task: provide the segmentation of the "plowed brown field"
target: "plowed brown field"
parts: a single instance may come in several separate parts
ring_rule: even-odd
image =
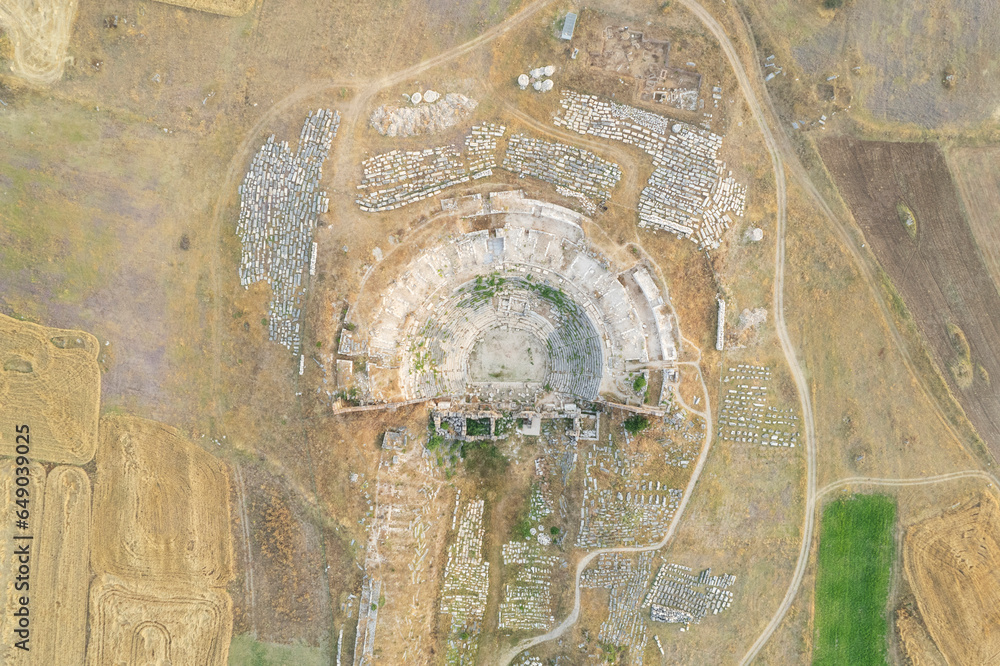
[[[88,333],[46,327],[0,315],[0,455],[15,456],[14,426],[23,423],[30,425],[31,459],[58,463],[85,464],[91,460],[96,450],[101,378],[97,361],[99,346],[97,339]]]
[[[97,457],[97,473],[93,507],[95,531],[92,560],[95,572],[148,580],[224,586],[231,577],[231,556],[228,479],[219,460],[186,440],[174,429],[159,423],[133,417],[115,417],[101,420],[101,444]]]
[[[984,495],[973,499],[959,508],[915,525],[907,531],[904,543],[904,568],[929,632],[950,665],[977,665],[997,663],[1000,658],[1000,507],[992,495]]]
[[[1000,457],[1000,390],[988,378],[1000,378],[1000,296],[981,257],[941,151],[935,144],[866,142],[849,139],[821,141],[819,150],[873,251],[903,299],[943,371],[948,382],[972,422],[996,456]],[[956,360],[956,352],[947,330],[950,323],[962,329],[971,351],[971,384],[961,389],[948,369]],[[917,231],[912,239],[899,219],[896,205],[903,203],[916,215]]]

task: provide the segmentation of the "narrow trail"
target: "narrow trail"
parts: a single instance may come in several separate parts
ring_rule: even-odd
[[[736,50],[721,24],[695,0],[679,0],[681,4],[695,15],[716,38],[723,50],[750,110],[759,127],[772,162],[776,182],[777,200],[777,229],[776,233],[774,298],[775,326],[781,348],[792,375],[801,404],[804,430],[806,473],[806,504],[799,553],[791,583],[779,607],[764,631],[739,663],[747,664],[754,659],[784,617],[791,605],[805,572],[814,529],[816,494],[816,449],[815,424],[808,384],[787,331],[784,313],[785,241],[787,222],[787,188],[782,153],[769,127],[767,118]]]
[[[547,633],[522,640],[501,654],[494,663],[507,665],[521,652],[542,643],[559,638],[579,620],[581,606],[581,589],[580,580],[583,572],[595,558],[602,554],[615,553],[639,553],[659,550],[668,543],[676,531],[706,461],[713,439],[712,435],[713,427],[709,394],[699,367],[698,374],[707,406],[702,414],[705,419],[705,439],[699,453],[698,459],[684,493],[665,534],[658,542],[647,546],[627,546],[603,548],[591,551],[578,562],[574,578],[574,606],[569,616]]]
[[[369,102],[379,91],[414,77],[427,70],[458,58],[502,36],[536,14],[554,0],[538,0],[528,5],[506,20],[475,38],[402,70],[374,78],[327,79],[308,82],[301,85],[270,107],[246,133],[231,160],[214,205],[210,227],[213,251],[208,265],[214,303],[214,314],[211,324],[212,357],[211,394],[216,396],[221,377],[220,352],[220,339],[222,282],[219,251],[223,214],[236,189],[238,180],[242,178],[251,154],[265,129],[284,113],[310,98],[334,89],[343,88],[358,91],[348,104],[337,108],[342,113],[338,136],[349,142],[353,139],[356,124]],[[350,154],[339,137],[335,147],[337,161],[332,180],[334,187],[342,190],[348,170],[344,166]],[[220,405],[215,402],[216,418],[222,418]]]
[[[784,276],[784,238],[787,216],[786,169],[827,219],[834,233],[847,248],[870,290],[895,345],[908,372],[916,380],[939,420],[973,460],[978,460],[969,450],[931,391],[927,381],[917,370],[908,348],[894,322],[879,287],[879,283],[869,257],[858,248],[858,242],[846,226],[833,212],[810,178],[780,122],[776,111],[758,72],[752,82],[743,68],[734,44],[716,19],[695,0],[678,0],[709,29],[718,40],[735,73],[747,104],[760,127],[773,162],[779,191],[778,239],[780,259],[776,266],[776,320],[780,317],[779,336],[784,351],[788,335],[781,306]],[[933,483],[974,476],[995,480],[991,474],[979,470],[960,472],[919,479],[864,479],[860,477],[835,482],[818,493],[816,489],[816,447],[812,411],[809,405],[806,436],[807,452],[807,491],[803,535],[793,576],[782,602],[768,624],[741,660],[741,665],[752,662],[783,620],[796,596],[808,563],[818,499],[836,487],[865,482],[890,486],[916,485],[920,483]],[[803,392],[797,371],[795,379],[805,406],[809,404],[808,392]],[[752,37],[745,35],[751,49],[755,52]],[[755,90],[754,81],[763,92],[759,97]],[[776,134],[771,132],[770,125],[778,128]],[[743,28],[750,34],[749,25]]]
[[[821,497],[837,490],[857,485],[867,485],[897,487],[917,486],[935,484],[970,478],[978,478],[989,482],[996,491],[1000,494],[1000,479],[991,473],[980,470],[966,470],[943,474],[918,477],[896,479],[873,477],[850,477],[830,483],[818,491],[817,496]]]

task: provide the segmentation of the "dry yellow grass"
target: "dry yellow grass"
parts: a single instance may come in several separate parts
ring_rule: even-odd
[[[226,584],[231,576],[232,559],[229,526],[229,500],[228,479],[220,461],[182,438],[176,430],[160,423],[132,417],[108,417],[101,421],[102,442],[97,457],[97,481],[93,505],[95,533],[91,563],[95,572],[148,580],[188,583],[197,586]]]
[[[96,449],[101,377],[97,359],[99,348],[98,340],[88,333],[45,327],[0,315],[0,455],[15,456],[15,426],[21,424],[30,425],[30,459],[57,463],[85,464],[92,458]]]
[[[9,665],[34,663],[30,660],[31,653],[14,648],[15,642],[23,638],[14,634],[16,619],[12,614],[20,607],[18,600],[26,591],[15,589],[18,564],[15,548],[25,545],[25,540],[15,540],[15,536],[38,535],[44,510],[44,501],[46,478],[44,468],[36,463],[29,464],[29,476],[28,491],[29,529],[23,530],[16,528],[13,521],[14,511],[22,508],[15,504],[17,487],[14,461],[6,460],[0,464],[0,508],[5,519],[0,524],[0,612],[0,664]],[[37,545],[34,539],[27,541],[32,558],[37,557]]]
[[[255,4],[255,0],[159,0],[160,2],[206,12],[228,16],[241,16],[247,13]]]
[[[45,507],[39,536],[35,578],[32,584],[32,612],[35,617],[33,659],[36,664],[83,664],[85,656],[89,579],[90,509],[91,491],[89,477],[79,468],[62,466],[54,469],[48,476],[46,482]]]
[[[4,27],[13,45],[12,72],[27,82],[36,85],[46,85],[54,83],[61,78],[67,58],[67,52],[78,3],[74,0],[0,0],[0,27]]]
[[[197,664],[201,666],[221,666],[227,663],[229,643],[232,631],[232,608],[228,594],[210,587],[143,582],[130,583],[111,575],[104,575],[95,580],[90,597],[91,630],[86,663],[90,666],[117,666],[121,664]]]
[[[958,508],[917,524],[908,530],[904,542],[904,567],[926,626],[949,665],[994,663],[1000,650],[1000,507],[993,496],[983,494],[968,501]]]

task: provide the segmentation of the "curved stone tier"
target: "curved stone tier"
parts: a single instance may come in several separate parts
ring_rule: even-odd
[[[390,287],[369,328],[369,353],[378,364],[398,368],[398,385],[404,399],[445,395],[473,395],[485,399],[531,399],[541,390],[591,400],[602,394],[621,395],[627,390],[626,362],[674,360],[672,320],[649,273],[640,266],[621,272],[587,244],[576,213],[548,203],[517,199],[498,214],[497,228],[467,233],[424,251]]]

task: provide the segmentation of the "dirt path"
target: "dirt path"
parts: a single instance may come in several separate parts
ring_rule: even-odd
[[[591,551],[578,562],[574,577],[574,602],[573,609],[568,617],[547,633],[521,641],[501,654],[494,663],[507,665],[521,652],[542,643],[559,638],[579,620],[581,606],[581,577],[583,572],[595,558],[602,554],[613,553],[639,553],[659,550],[669,542],[677,528],[703,468],[711,447],[713,426],[709,393],[700,369],[698,368],[699,380],[702,386],[706,406],[704,412],[694,412],[706,419],[705,439],[699,453],[698,459],[681,500],[664,536],[657,542],[648,546],[629,546],[604,548]]]
[[[372,97],[382,90],[468,53],[498,38],[525,21],[549,4],[553,0],[537,0],[503,22],[473,39],[410,67],[375,79],[328,79],[310,82],[297,87],[294,91],[274,104],[248,131],[231,160],[213,210],[210,232],[213,249],[209,269],[214,297],[214,314],[211,324],[212,353],[211,394],[217,395],[221,374],[220,334],[222,281],[219,250],[223,215],[250,160],[250,156],[260,141],[260,134],[281,115],[309,98],[337,88],[345,88],[359,91],[345,107],[339,107],[341,121],[334,147],[333,191],[343,190],[350,168],[351,147],[357,124]],[[216,400],[215,407],[216,417],[221,418],[221,408]]]
[[[793,600],[805,571],[814,527],[816,492],[816,452],[815,425],[808,385],[788,334],[784,315],[785,237],[787,222],[787,195],[783,155],[769,127],[767,118],[736,50],[724,29],[713,16],[694,0],[680,0],[681,4],[694,14],[717,39],[725,54],[750,110],[762,133],[774,170],[777,194],[777,228],[775,250],[774,316],[779,343],[794,381],[802,409],[806,458],[806,503],[799,554],[791,583],[782,602],[771,621],[740,662],[746,664],[752,661],[782,620]]]

